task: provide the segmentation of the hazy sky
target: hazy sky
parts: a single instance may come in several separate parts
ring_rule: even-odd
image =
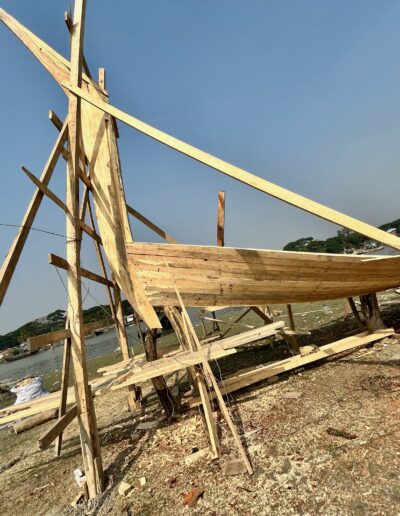
[[[183,140],[269,180],[375,225],[400,217],[398,186],[400,119],[400,5],[399,1],[241,0],[120,0],[116,2],[88,0],[85,54],[94,74],[99,66],[106,67],[111,103]],[[217,190],[226,190],[226,245],[278,249],[289,241],[303,236],[328,237],[338,228],[264,195],[172,151],[120,124],[120,148],[127,200],[183,243],[215,244],[216,238],[216,218]],[[0,25],[1,180],[0,224],[19,224],[34,187],[20,170],[21,163],[39,176],[57,135],[46,114],[51,107],[63,118],[68,107],[65,95],[42,67],[5,27]],[[21,324],[66,305],[66,293],[54,268],[47,264],[47,253],[51,251],[65,257],[65,239],[34,232],[29,239],[0,312],[0,333],[6,333]],[[3,0],[1,6],[68,58],[68,36],[62,17],[69,2],[50,0]],[[59,209],[46,200],[34,226],[65,235],[65,221]],[[59,163],[51,186],[61,197],[65,194],[65,164]],[[0,225],[0,255],[5,256],[16,230]],[[106,301],[105,292],[93,283],[84,306]],[[97,271],[92,243],[83,247],[83,266]],[[134,237],[138,240],[154,240],[153,234],[133,220]]]

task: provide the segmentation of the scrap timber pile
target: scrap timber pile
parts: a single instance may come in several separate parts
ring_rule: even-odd
[[[185,369],[194,393],[188,405],[201,405],[205,430],[213,459],[220,457],[221,449],[213,405],[215,399],[247,472],[253,474],[251,461],[224,400],[225,394],[307,364],[395,335],[393,330],[384,328],[377,303],[376,292],[400,286],[400,257],[347,256],[224,247],[224,194],[219,195],[218,246],[180,245],[174,238],[128,204],[125,198],[118,147],[118,120],[157,141],[257,190],[400,251],[400,238],[282,188],[181,141],[127,114],[110,104],[105,82],[105,70],[100,68],[97,82],[93,79],[83,52],[86,0],[76,0],[73,19],[67,15],[65,19],[71,38],[71,58],[67,60],[0,8],[0,19],[45,67],[67,96],[69,113],[63,122],[52,111],[49,118],[60,132],[39,179],[24,166],[24,171],[36,187],[18,232],[0,271],[0,303],[4,298],[42,200],[46,195],[66,214],[67,228],[66,259],[50,253],[50,264],[67,271],[68,286],[67,321],[65,330],[31,339],[31,350],[65,338],[61,390],[33,401],[0,410],[0,425],[30,417],[57,408],[57,420],[39,440],[39,447],[46,450],[55,440],[56,454],[60,455],[63,431],[76,417],[79,423],[87,496],[92,499],[104,491],[103,467],[93,399],[101,404],[101,395],[109,390],[126,390],[131,411],[141,407],[141,383],[150,380],[168,417],[175,412],[177,407],[164,376]],[[106,288],[123,360],[119,363],[102,369],[103,377],[89,383],[86,361],[85,333],[110,321],[103,321],[89,329],[82,322],[81,277],[103,284]],[[291,303],[347,298],[360,332],[306,352],[299,348]],[[255,342],[282,338],[288,341],[293,357],[240,372],[219,382],[211,370],[210,361],[237,353],[239,348]],[[263,326],[230,336],[220,330],[216,312],[223,307],[245,307],[261,317]],[[128,346],[121,305],[121,291],[133,307],[146,358],[132,357]],[[164,312],[177,336],[179,349],[162,358],[157,358],[156,343],[160,309]],[[166,244],[134,242],[129,221],[129,214],[138,219],[165,240]],[[83,236],[91,238],[96,248],[101,274],[81,268],[81,243]],[[56,196],[49,186],[53,171],[60,156],[67,164],[65,201]],[[201,307],[201,321],[211,321],[215,330],[200,339],[187,312],[187,307]],[[268,304],[287,304],[289,326],[272,318]],[[74,386],[68,384],[70,367],[74,374]],[[361,314],[352,296],[360,296]],[[234,322],[238,328],[242,315]],[[147,327],[143,332],[140,321]]]

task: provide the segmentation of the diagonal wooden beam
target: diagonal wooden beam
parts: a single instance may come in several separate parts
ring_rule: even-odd
[[[36,185],[39,190],[50,199],[57,205],[66,213],[69,211],[65,203],[55,194],[42,182],[24,166],[21,166],[22,171],[26,174],[29,179]]]
[[[208,166],[260,191],[342,227],[345,227],[396,249],[400,249],[400,238],[358,220],[286,189],[209,154],[168,134],[153,127],[92,95],[74,85],[64,82],[62,86],[87,102],[120,120],[129,126],[163,144]]]
[[[42,201],[44,193],[38,188],[33,195],[30,203],[21,222],[21,226],[11,246],[0,270],[0,304],[2,304],[6,293],[17,265],[26,241]],[[40,177],[40,182],[47,187],[61,152],[68,135],[68,120],[65,121]]]
[[[69,32],[71,36],[73,32],[73,25],[72,20],[70,14],[66,11],[64,14],[64,21]],[[86,74],[89,78],[92,78],[86,59],[83,53],[82,56],[82,63],[83,69]]]
[[[49,115],[49,119],[58,130],[61,131],[62,127],[63,124],[61,120],[53,110],[49,110],[48,117]]]
[[[126,204],[127,211],[150,229],[160,236],[165,240],[171,243],[179,243],[175,239],[148,219],[143,215],[132,207],[130,205]]]
[[[113,288],[113,283],[109,279],[96,273],[90,271],[82,267],[80,270],[81,275],[86,278],[96,282],[107,286]],[[50,264],[68,271],[68,262],[63,258],[52,253],[51,252],[48,256]]]
[[[42,192],[42,193],[48,197],[66,213],[68,213],[68,209],[65,203],[24,166],[21,167],[24,172],[31,180]],[[102,244],[102,240],[100,236],[95,230],[89,226],[81,219],[79,223],[82,230],[87,234],[93,238],[97,243]],[[87,200],[84,196],[80,210],[80,216],[85,213],[86,208]],[[87,196],[86,189],[84,195]]]

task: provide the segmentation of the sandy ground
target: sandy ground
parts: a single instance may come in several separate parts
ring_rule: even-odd
[[[161,515],[194,513],[210,515],[253,514],[395,515],[399,513],[400,489],[398,482],[400,454],[399,440],[400,398],[400,341],[386,339],[378,344],[281,377],[276,381],[263,382],[229,397],[228,404],[254,468],[254,475],[223,476],[222,466],[238,455],[223,420],[219,420],[222,445],[222,458],[215,461],[203,458],[188,466],[184,460],[194,450],[206,447],[207,442],[198,408],[179,414],[175,423],[165,422],[154,394],[147,388],[147,403],[142,414],[131,415],[126,409],[126,398],[118,391],[105,395],[96,404],[107,484],[106,493],[88,505],[82,503],[75,510],[69,505],[79,491],[72,470],[82,466],[78,428],[75,422],[66,430],[62,457],[54,458],[53,449],[37,452],[37,439],[47,427],[43,426],[17,436],[6,430],[0,432],[1,465],[23,453],[24,458],[0,475],[0,513],[5,515],[24,514],[110,514]],[[303,323],[314,330],[305,342],[329,342],[355,330],[354,321],[342,322],[343,302],[330,304],[332,313],[312,312],[313,321],[299,314],[296,318],[300,328]],[[269,354],[276,358],[288,355],[287,346],[283,343],[275,349],[257,349],[236,355],[236,367],[263,359]],[[400,307],[390,304],[384,307],[385,323],[400,328]],[[183,505],[183,498],[195,486],[204,492],[195,507],[190,509]],[[127,498],[118,494],[118,486],[123,479],[134,487]],[[231,361],[220,361],[219,366],[223,373],[230,373],[235,364]],[[155,429],[137,430],[138,424],[145,421],[155,421]],[[175,375],[169,383],[178,383],[181,394],[188,386]],[[332,429],[352,434],[351,439],[331,434]],[[285,399],[287,392],[299,393],[299,399]],[[391,303],[392,296],[387,296],[382,300]],[[312,305],[314,310],[320,310],[321,306]]]

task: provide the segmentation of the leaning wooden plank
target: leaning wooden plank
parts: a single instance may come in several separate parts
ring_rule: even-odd
[[[62,434],[65,429],[73,420],[77,414],[77,409],[76,405],[73,405],[47,432],[40,437],[38,443],[39,449],[43,450],[47,449],[54,440]]]
[[[140,367],[133,367],[131,376],[126,379],[125,374],[122,383],[117,379],[111,389],[116,390],[124,387],[136,382],[137,383],[145,381],[160,375],[170,374],[181,369],[196,365],[202,361],[199,352],[188,353],[187,351],[182,351],[171,357],[165,357],[151,363],[148,363]],[[203,346],[204,353],[210,361],[227,356],[236,352],[236,347],[268,337],[278,334],[281,328],[283,330],[284,322],[274,323],[277,328],[272,328],[262,327],[243,334]],[[128,364],[126,369],[130,369]]]
[[[137,381],[144,381],[152,377],[152,375],[162,371],[162,374],[168,374],[185,367],[198,364],[198,357],[196,353],[192,356],[186,351],[179,351],[173,356],[167,356],[152,362],[152,364],[142,361],[140,357],[135,357],[129,361],[125,360],[113,365],[97,369],[106,375],[125,372],[131,370]],[[211,359],[220,358],[224,356],[226,351],[233,350],[238,347],[266,338],[277,335],[284,330],[284,321],[278,321],[267,326],[263,326],[219,341],[212,344],[203,345],[206,355]],[[114,383],[118,384],[118,380]]]
[[[68,211],[67,207],[63,201],[32,173],[25,167],[21,166],[22,171],[26,174],[29,179],[33,182],[38,189],[42,191],[42,193],[48,197],[66,213]]]
[[[71,361],[71,339],[67,337],[64,341],[63,358],[63,362],[61,372],[60,399],[59,403],[58,418],[60,419],[65,416],[67,405],[67,401],[69,381],[69,377]],[[63,437],[62,432],[57,437],[54,449],[55,451],[55,455],[59,456],[61,452],[62,440]],[[66,320],[65,326],[67,330],[69,326],[67,318]]]
[[[94,106],[111,115],[144,134],[174,149],[231,177],[258,190],[340,226],[348,228],[396,249],[400,249],[400,238],[358,220],[286,189],[226,162],[151,126],[90,94],[83,90],[65,82],[63,86]]]
[[[390,336],[394,334],[394,329],[389,329],[371,334],[364,332],[320,347],[318,351],[303,357],[298,355],[278,362],[254,369],[239,372],[223,380],[221,387],[223,394],[227,394],[262,381],[266,379],[297,368],[329,357],[342,352],[351,350],[382,339]],[[197,406],[200,402],[200,398],[194,398],[188,401],[190,406]]]
[[[20,228],[10,248],[0,271],[0,304],[2,304],[5,295],[20,257],[27,238],[43,198],[43,192],[38,188],[34,194],[22,220]],[[40,179],[41,183],[47,186],[49,182],[68,134],[68,120],[66,120],[58,137],[44,168]]]
[[[113,283],[105,277],[92,272],[86,269],[81,268],[81,275],[86,278],[91,280],[105,285],[111,288],[113,287]],[[66,260],[50,252],[48,256],[49,258],[49,263],[57,267],[62,269],[67,270],[68,264]]]
[[[28,348],[32,351],[41,348],[50,344],[58,342],[62,340],[70,337],[70,330],[64,329],[50,333],[28,338],[27,340]],[[111,319],[104,319],[92,322],[84,324],[84,330],[85,336],[95,330],[113,325],[114,321]]]
[[[165,240],[171,243],[178,243],[175,239],[139,212],[127,204],[126,207],[128,212],[145,225],[150,229],[160,236]]]
[[[117,390],[128,386],[132,384],[146,381],[159,376],[163,376],[201,363],[202,359],[199,352],[189,352],[185,351],[168,358],[163,358],[150,362],[141,368],[133,369],[130,377],[126,379],[124,373],[122,382],[120,384],[118,378],[114,381],[111,390]],[[232,354],[236,353],[236,348],[231,348],[226,350],[217,344],[206,346],[206,354],[210,361],[212,360],[228,356]]]
[[[29,417],[18,422],[13,425],[13,429],[16,434],[19,434],[28,430],[35,427],[57,418],[58,413],[58,409],[51,409]]]
[[[176,293],[181,307],[184,320],[186,324],[184,327],[188,339],[192,338],[197,350],[200,354],[202,360],[201,364],[206,377],[214,389],[213,393],[218,402],[219,407],[231,432],[237,447],[239,454],[240,454],[248,472],[251,476],[254,473],[245,451],[235,425],[223,399],[220,389],[210,367],[208,359],[205,354],[202,346],[198,338],[185,306],[184,305],[177,289]],[[208,393],[207,400],[210,407],[208,396],[212,393]],[[204,408],[204,402],[202,398],[203,406]]]

